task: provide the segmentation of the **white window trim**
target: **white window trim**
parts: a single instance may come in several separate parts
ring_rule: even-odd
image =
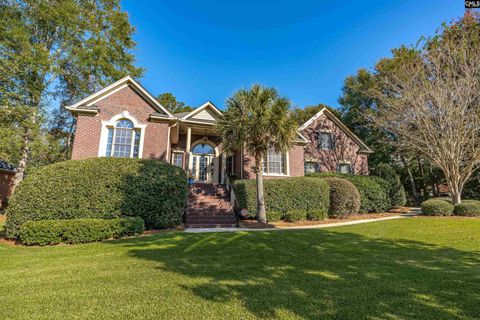
[[[276,173],[263,173],[263,176],[280,177],[289,177],[290,175],[289,155],[289,154],[288,150],[287,152],[284,152],[285,156],[285,173],[280,174]],[[268,158],[268,153],[267,156]],[[268,170],[268,165],[267,168]]]
[[[108,140],[108,128],[114,128],[117,122],[122,119],[127,119],[131,121],[134,126],[134,130],[140,130],[140,136],[139,151],[138,158],[143,158],[143,150],[146,124],[140,124],[134,117],[130,115],[128,111],[123,111],[122,113],[114,116],[108,121],[103,120],[102,123],[100,139],[98,151],[98,157],[106,157],[106,151]],[[134,140],[135,134],[133,134],[132,140],[131,157],[132,159],[134,146],[133,142]],[[112,153],[113,151],[113,145],[114,140],[112,140]],[[115,136],[112,138],[115,139]]]
[[[184,151],[180,151],[174,150],[176,151],[172,151],[171,162],[169,162],[173,165],[177,165],[174,162],[175,158],[174,154],[182,154],[182,164],[181,168],[183,169],[184,167],[185,153]]]

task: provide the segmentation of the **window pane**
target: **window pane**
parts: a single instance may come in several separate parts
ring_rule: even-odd
[[[226,158],[225,169],[227,174],[232,174],[233,172],[233,156],[229,156],[227,157]]]
[[[215,154],[213,147],[207,144],[198,144],[192,149],[192,153],[195,154]]]
[[[108,136],[106,150],[106,155],[107,157],[111,157],[112,149],[113,137],[114,129],[112,128],[108,128]]]
[[[350,165],[348,164],[340,164],[339,167],[339,172],[349,174],[350,172]]]
[[[173,164],[179,167],[182,167],[183,169],[183,154],[181,153],[176,152],[174,153],[173,154]]]
[[[262,163],[262,168],[264,173],[273,174],[285,174],[285,170],[284,165],[285,165],[284,154],[283,154],[272,149],[270,149],[267,153],[267,161]]]
[[[132,136],[133,130],[129,129],[118,129],[118,127],[115,131],[114,152],[114,157],[119,157],[121,158],[126,157],[130,157],[131,149],[132,145]]]
[[[318,172],[317,167],[318,167],[316,162],[305,162],[304,165],[304,172],[307,173],[313,173]]]
[[[330,133],[321,132],[319,135],[319,145],[321,149],[326,150],[331,150],[332,148],[332,134]]]
[[[126,119],[123,119],[118,121],[116,127],[119,128],[126,128],[133,129],[134,125],[133,124],[130,120]]]
[[[135,130],[134,144],[133,155],[134,158],[138,158],[139,156],[140,137],[140,132],[139,130]]]

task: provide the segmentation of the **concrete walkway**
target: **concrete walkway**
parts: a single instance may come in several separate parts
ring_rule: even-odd
[[[406,214],[402,214],[383,218],[367,219],[342,222],[325,224],[302,226],[285,227],[269,228],[258,229],[242,228],[239,227],[235,228],[188,228],[183,231],[191,233],[200,233],[223,232],[239,232],[262,231],[273,231],[292,230],[313,229],[317,229],[334,227],[351,225],[367,223],[379,221],[392,220],[396,219],[409,218],[413,216],[417,215],[417,213],[410,213]]]

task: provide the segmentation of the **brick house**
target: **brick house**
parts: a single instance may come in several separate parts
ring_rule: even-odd
[[[254,178],[252,157],[242,150],[229,155],[223,152],[221,140],[215,126],[222,113],[214,104],[208,101],[191,112],[173,114],[165,108],[135,80],[127,76],[67,108],[78,119],[72,155],[72,159],[81,159],[95,157],[118,157],[151,158],[165,161],[184,168],[197,182],[223,183],[227,174],[234,174],[238,177],[246,179]],[[273,178],[295,176],[303,176],[305,172],[326,171],[337,171],[358,174],[368,174],[368,154],[373,152],[327,109],[323,109],[299,128],[294,145],[288,152],[282,153],[270,150],[266,156],[263,167],[265,178]]]
[[[15,167],[11,165],[4,161],[0,160],[0,209],[4,209],[7,199],[10,195],[12,190],[13,181],[15,176]]]

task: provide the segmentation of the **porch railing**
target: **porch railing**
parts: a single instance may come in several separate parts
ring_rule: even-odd
[[[230,198],[230,203],[234,212],[238,213],[239,207],[238,201],[237,199],[233,188],[230,182],[228,175],[225,175],[225,187],[228,192],[229,190]]]

